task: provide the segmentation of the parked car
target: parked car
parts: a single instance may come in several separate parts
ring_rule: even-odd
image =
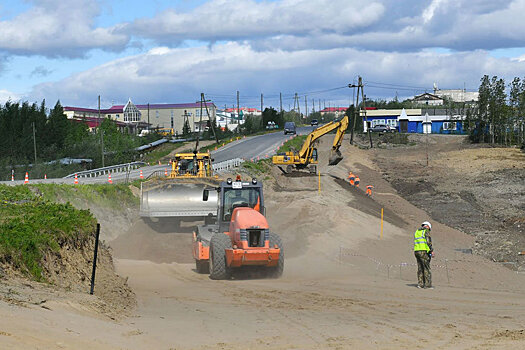
[[[284,127],[284,133],[285,135],[289,133],[294,134],[296,134],[296,126],[294,122],[285,122]]]
[[[270,121],[269,121],[266,126],[267,131],[268,130],[277,129],[278,127],[278,125],[274,123],[276,122]]]
[[[319,123],[317,119],[312,119],[311,122],[311,126],[317,126]]]
[[[370,131],[373,132],[384,132],[382,133],[391,132],[395,132],[396,130],[396,129],[384,124],[378,124],[370,128]]]

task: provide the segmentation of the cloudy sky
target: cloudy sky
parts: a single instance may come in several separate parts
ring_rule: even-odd
[[[352,99],[352,90],[344,87],[361,75],[365,83],[365,92],[368,98],[403,98],[431,90],[434,82],[441,88],[464,88],[477,91],[482,74],[497,75],[509,80],[516,76],[525,77],[525,0],[214,0],[156,0],[146,1],[124,0],[1,0],[0,5],[0,103],[10,100],[46,101],[50,106],[60,99],[63,105],[95,107],[100,93],[104,107],[126,102],[129,97],[136,103],[179,103],[197,101],[202,91],[219,106],[232,106],[236,99],[236,91],[240,91],[241,105],[260,106],[260,93],[264,93],[264,105],[278,106],[281,92],[284,107],[293,106],[293,94],[299,93],[303,107],[306,95],[310,109],[312,104],[348,105]]]

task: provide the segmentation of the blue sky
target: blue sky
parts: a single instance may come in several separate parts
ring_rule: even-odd
[[[312,102],[334,105],[347,105],[352,100],[352,90],[342,88],[361,75],[365,82],[376,82],[364,87],[368,98],[408,97],[431,89],[435,82],[441,88],[459,88],[476,89],[483,74],[501,76],[509,82],[514,76],[525,77],[525,22],[521,19],[525,10],[525,0],[502,1],[490,0],[279,0],[271,1],[237,0],[166,1],[82,0],[39,0],[23,1],[3,0],[0,4],[0,103],[10,100],[47,101],[49,106],[59,99],[63,105],[94,107],[99,93],[105,106],[125,102],[129,98],[138,103],[186,102],[196,100],[202,91],[219,105],[233,105],[237,89],[241,94],[241,105],[259,106],[261,92],[267,105],[278,106],[279,92],[283,92],[285,108],[293,104],[293,93],[300,92],[302,104],[306,96],[311,109]]]

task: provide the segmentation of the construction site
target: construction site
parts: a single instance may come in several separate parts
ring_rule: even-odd
[[[296,159],[298,171],[282,171],[267,160],[256,170],[243,167],[216,176],[197,186],[202,199],[221,203],[216,221],[211,222],[206,210],[198,212],[186,201],[169,214],[153,214],[137,203],[142,190],[130,184],[136,200],[106,207],[85,199],[73,205],[91,211],[101,225],[101,247],[94,295],[88,295],[92,240],[83,247],[62,247],[61,260],[48,256],[45,260],[48,284],[30,281],[3,264],[3,283],[0,288],[0,345],[8,349],[402,349],[421,346],[434,349],[522,349],[525,345],[524,251],[525,201],[525,153],[516,148],[497,148],[467,143],[465,136],[443,135],[411,135],[409,145],[382,143],[372,149],[365,147],[367,139],[358,137],[351,146],[348,135],[324,135],[316,135],[316,153],[306,155],[317,164],[313,174]],[[434,289],[417,289],[417,269],[413,249],[414,231],[425,221],[431,221],[435,256],[431,262]],[[172,166],[175,184],[154,187],[158,192],[195,181],[183,155],[176,156]],[[228,197],[237,187],[255,195],[246,202],[227,210]],[[360,177],[360,187],[351,186],[347,179],[350,171]],[[220,242],[207,232],[214,233],[230,240]],[[192,221],[181,220],[176,215],[195,216]],[[365,194],[366,185],[373,185],[372,194]],[[332,163],[334,150],[339,152],[339,158]],[[150,205],[155,199],[153,191],[149,193]],[[208,162],[205,153],[199,161]],[[212,189],[220,183],[218,193]]]

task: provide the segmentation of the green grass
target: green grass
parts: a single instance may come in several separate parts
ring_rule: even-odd
[[[147,163],[156,163],[160,160],[165,157],[173,151],[178,148],[186,145],[189,143],[172,143],[169,142],[162,144],[158,147],[149,153],[145,155],[142,161],[146,162]]]
[[[282,153],[287,152],[293,150],[297,151],[300,150],[306,139],[308,135],[299,135],[290,140],[286,141],[283,146],[279,148],[278,153]]]
[[[253,162],[251,161],[246,161],[242,163],[242,167],[252,174],[257,175],[269,173],[271,169],[272,163],[271,159],[264,159],[262,160]]]
[[[37,281],[46,281],[43,272],[43,260],[46,255],[55,253],[66,244],[73,247],[83,246],[95,230],[96,220],[88,210],[78,210],[69,203],[54,203],[46,199],[42,194],[33,192],[29,186],[10,186],[0,185],[0,262],[9,264],[22,273]]]
[[[102,207],[114,209],[118,209],[124,207],[137,207],[139,199],[135,197],[127,184],[115,184],[111,185],[107,184],[71,185],[42,184],[28,186],[41,195],[43,199],[54,202],[69,202],[78,207],[82,207],[84,204],[89,203],[98,207]]]

